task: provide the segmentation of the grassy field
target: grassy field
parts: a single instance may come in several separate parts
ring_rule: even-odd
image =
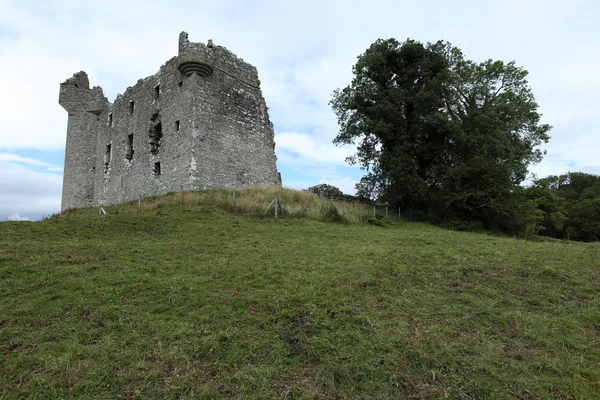
[[[195,399],[232,398],[265,399],[439,399],[600,399],[600,244],[530,241],[449,231],[422,224],[399,222],[377,226],[365,223],[338,224],[318,221],[318,212],[308,211],[301,193],[294,203],[303,205],[288,214],[305,218],[256,218],[265,206],[243,206],[239,198],[235,214],[214,194],[186,193],[182,205],[174,195],[144,203],[143,212],[137,212],[137,203],[106,208],[108,215],[93,215],[98,210],[77,210],[39,222],[0,222],[0,399]],[[324,209],[317,199],[311,210]]]

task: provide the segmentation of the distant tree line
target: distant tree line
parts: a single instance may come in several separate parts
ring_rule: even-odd
[[[410,39],[403,42],[379,39],[361,55],[353,69],[354,77],[350,85],[334,92],[331,104],[337,116],[340,129],[334,144],[357,144],[357,152],[346,160],[368,171],[357,186],[357,195],[413,211],[417,215],[425,215],[433,222],[461,221],[487,229],[515,233],[531,230],[549,236],[581,240],[599,240],[600,188],[597,176],[577,173],[539,179],[529,188],[521,187],[530,166],[541,161],[544,154],[538,147],[549,140],[550,126],[542,123],[532,91],[526,79],[527,71],[515,64],[489,60],[477,63],[466,59],[460,49],[442,41],[424,44]]]
[[[600,176],[577,172],[556,176],[549,176],[545,178],[535,180],[533,185],[523,190],[525,201],[533,202],[532,207],[535,212],[535,222],[540,228],[540,234],[552,237],[583,241],[600,241]]]

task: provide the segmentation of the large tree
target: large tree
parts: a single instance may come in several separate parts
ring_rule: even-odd
[[[357,153],[347,161],[363,166],[368,171],[358,187],[362,193],[422,210],[431,209],[440,216],[451,216],[484,221],[503,219],[514,209],[511,197],[514,187],[525,179],[528,166],[541,160],[543,154],[535,147],[548,140],[549,125],[541,124],[536,102],[526,80],[527,71],[511,63],[490,60],[479,64],[465,59],[461,51],[445,42],[424,45],[412,40],[401,42],[390,39],[376,41],[359,58],[353,69],[354,77],[349,87],[335,91],[331,103],[338,117],[340,131],[334,142],[340,144],[358,143]]]

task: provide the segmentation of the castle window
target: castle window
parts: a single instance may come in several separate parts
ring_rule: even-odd
[[[154,89],[154,99],[157,100],[159,98],[160,94],[160,85],[157,85]]]
[[[175,122],[175,131],[178,132],[179,132],[180,128],[180,121],[178,120],[176,121]]]
[[[151,116],[150,123],[150,127],[148,133],[149,137],[149,141],[150,153],[156,155],[159,151],[159,147],[161,146],[162,132],[162,126],[159,113],[155,113]]]
[[[134,113],[135,105],[134,101],[132,100],[130,100],[129,105],[129,110],[130,114],[133,114]]]
[[[113,125],[113,116],[112,112],[108,114],[108,124],[111,128]]]
[[[106,145],[106,149],[104,157],[104,172],[107,173],[109,168],[109,166],[111,159],[111,144]]]
[[[155,162],[153,168],[153,172],[154,176],[160,176],[161,174],[161,167],[160,162]]]
[[[126,143],[125,150],[126,156],[125,154],[126,159],[131,160],[133,156],[134,152],[133,145],[133,134],[129,134],[131,135],[128,135]]]
[[[183,83],[183,81],[179,81],[178,84],[179,87],[182,87]]]

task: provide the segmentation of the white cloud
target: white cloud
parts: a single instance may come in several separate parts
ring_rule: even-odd
[[[581,172],[587,173],[590,174],[600,175],[600,166],[596,165],[596,166],[583,165],[579,170]]]
[[[3,93],[8,94],[0,98],[0,106],[4,110],[0,115],[0,126],[3,132],[0,148],[9,149],[16,149],[21,148],[55,150],[64,146],[66,127],[66,115],[57,103],[58,95],[58,82],[65,80],[60,72],[66,63],[60,60],[45,58],[37,53],[37,48],[25,45],[24,47],[0,39],[0,47],[4,48],[0,54],[0,75],[12,78],[4,80],[2,85]],[[43,73],[40,73],[40,58],[43,59]]]
[[[347,165],[344,159],[354,153],[355,149],[348,146],[340,147],[318,141],[314,135],[304,133],[292,132],[286,132],[276,134],[276,142],[279,160],[283,163],[294,165],[318,166],[323,165]]]
[[[42,161],[13,154],[7,153],[0,153],[0,161],[15,162],[21,163],[38,166],[50,167],[51,164]],[[46,168],[49,169],[51,168]]]
[[[62,180],[61,176],[51,173],[33,171],[24,166],[12,162],[0,161],[0,169],[3,173],[0,183],[0,220],[16,214],[38,219],[43,216],[55,213],[60,210]]]
[[[463,50],[467,58],[481,61],[490,58],[516,62],[530,71],[529,79],[545,121],[555,126],[544,162],[532,169],[542,175],[573,170],[597,171],[600,167],[600,100],[600,75],[595,71],[600,62],[600,30],[595,20],[600,11],[600,4],[587,0],[532,0],[526,3],[518,0],[435,2],[424,8],[422,4],[383,0],[360,8],[343,0],[291,2],[277,0],[237,1],[202,1],[105,0],[102,5],[72,0],[51,0],[40,2],[0,0],[0,74],[6,77],[2,85],[4,95],[0,99],[0,163],[18,174],[19,180],[5,179],[7,170],[0,181],[0,207],[8,196],[15,196],[11,201],[31,210],[43,209],[40,189],[31,194],[27,189],[41,184],[57,212],[60,194],[59,167],[44,160],[36,160],[18,152],[27,149],[47,151],[64,149],[68,114],[57,104],[60,83],[79,70],[87,70],[92,84],[102,86],[110,100],[141,78],[154,74],[164,62],[177,53],[177,34],[182,30],[189,31],[191,41],[205,41],[210,38],[257,66],[263,90],[276,130],[278,163],[284,177],[300,170],[303,175],[289,183],[306,181],[305,187],[321,182],[338,182],[340,188],[353,186],[353,179],[335,169],[346,165],[344,159],[355,151],[352,147],[335,147],[331,142],[338,132],[336,119],[328,103],[334,89],[348,85],[352,77],[351,68],[357,57],[377,38],[411,38],[422,41],[447,40]],[[26,167],[44,169],[48,173],[31,171]]]
[[[342,177],[344,178],[328,179],[323,179],[318,183],[323,183],[334,186],[340,189],[343,193],[348,194],[355,195],[356,191],[355,185],[357,184],[357,180],[350,177]]]
[[[16,213],[9,214],[6,218],[7,221],[31,221],[30,219],[26,217],[22,217],[22,216]]]

